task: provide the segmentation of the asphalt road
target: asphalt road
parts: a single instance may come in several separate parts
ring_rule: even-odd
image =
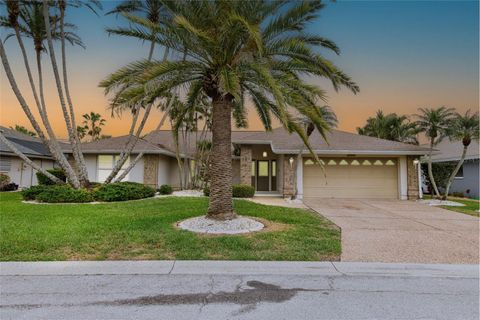
[[[427,265],[329,262],[322,263],[232,262],[158,261],[154,262],[87,262],[35,263],[0,263],[0,319],[7,319],[263,319],[449,319],[479,319],[479,265]]]

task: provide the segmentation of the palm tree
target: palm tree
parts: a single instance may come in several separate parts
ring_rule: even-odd
[[[85,134],[91,137],[91,141],[95,141],[100,139],[101,132],[102,130],[102,126],[104,126],[106,121],[101,115],[92,111],[92,112],[85,114],[82,116],[84,119],[83,123],[83,127],[85,130]]]
[[[461,141],[463,145],[462,153],[459,161],[450,176],[447,182],[443,199],[448,197],[450,187],[453,181],[459,170],[462,166],[465,160],[466,154],[469,146],[473,140],[479,141],[480,124],[479,126],[479,113],[477,112],[472,114],[471,110],[467,110],[464,115],[456,114],[455,118],[451,126],[448,131],[448,135],[451,141]]]
[[[43,96],[43,82],[41,64],[41,53],[44,49],[44,43],[46,39],[50,38],[50,42],[60,37],[57,26],[58,17],[49,15],[48,10],[48,3],[46,6],[38,1],[1,1],[6,6],[8,17],[1,17],[0,22],[1,26],[8,29],[13,29],[15,33],[7,35],[7,39],[15,35],[21,50],[23,60],[35,102],[43,124],[48,134],[48,138],[44,133],[23,96],[17,84],[14,76],[9,64],[3,43],[0,42],[0,53],[3,66],[8,79],[13,91],[23,110],[42,142],[46,145],[53,156],[65,172],[71,184],[75,187],[79,187],[80,183],[73,168],[67,160],[61,149],[49,122]],[[37,94],[37,90],[30,67],[26,50],[23,42],[22,35],[33,39],[36,56],[39,81],[39,94]],[[80,44],[81,40],[75,34],[68,32],[67,35],[72,43]],[[50,27],[52,23],[54,27],[52,31]]]
[[[36,133],[30,130],[23,126],[17,124],[15,127],[10,127],[10,129],[12,129],[23,134],[28,135],[34,137],[36,136]]]
[[[116,92],[115,102],[126,106],[154,101],[168,92],[184,87],[189,99],[195,100],[198,95],[207,95],[211,101],[212,127],[212,155],[210,162],[210,198],[207,217],[222,220],[235,218],[232,199],[231,127],[233,114],[237,123],[246,122],[246,101],[251,102],[258,114],[266,130],[272,130],[272,117],[276,118],[290,132],[297,132],[311,151],[305,131],[290,112],[295,109],[301,114],[309,117],[321,134],[325,136],[324,120],[316,111],[316,101],[325,99],[324,91],[315,86],[306,83],[303,76],[314,76],[329,79],[336,90],[343,86],[349,88],[355,93],[359,91],[358,87],[349,77],[321,55],[317,49],[322,48],[339,53],[338,47],[330,40],[306,32],[306,24],[316,18],[324,5],[321,1],[307,1],[295,2],[258,0],[254,1],[228,1],[180,1],[164,2],[173,17],[163,25],[153,25],[148,20],[135,18],[136,22],[155,31],[157,43],[165,45],[178,54],[178,58],[171,61],[141,61],[135,62],[115,72],[100,84],[107,93]],[[150,39],[150,34],[146,33],[143,38]]]
[[[148,21],[154,25],[158,25],[163,21],[169,18],[165,7],[162,1],[158,0],[148,0],[144,1],[134,0],[126,0],[117,5],[113,10],[106,13],[108,14],[123,14],[129,21],[129,14],[136,14],[139,16],[144,16]],[[130,28],[107,28],[107,33],[130,37],[139,38],[138,33]],[[153,56],[155,45],[155,31],[150,28],[150,48],[148,56],[148,60],[151,60]],[[164,61],[167,57],[169,52],[168,47],[165,47],[164,56]],[[140,37],[141,39],[145,33],[141,33]]]
[[[430,150],[428,156],[428,162],[427,164],[429,179],[435,193],[435,197],[441,197],[433,175],[432,166],[432,155],[435,144],[436,145],[444,139],[448,134],[449,127],[451,126],[454,115],[454,109],[443,106],[435,109],[431,108],[420,108],[418,109],[420,113],[416,115],[418,120],[416,122],[420,132],[423,132],[429,140]]]
[[[357,129],[358,134],[375,137],[382,139],[407,143],[412,144],[418,144],[417,136],[419,131],[415,122],[410,122],[406,115],[399,116],[395,113],[385,115],[382,110],[378,110],[375,116],[368,118],[365,126]]]

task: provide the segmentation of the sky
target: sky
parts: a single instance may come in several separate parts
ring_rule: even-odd
[[[336,56],[328,52],[322,52],[353,79],[360,87],[360,92],[356,95],[345,89],[335,92],[328,82],[322,79],[308,79],[328,92],[328,103],[339,117],[339,130],[353,132],[380,108],[383,112],[411,115],[416,113],[419,107],[437,107],[443,105],[456,108],[458,112],[464,112],[468,109],[479,110],[479,1],[344,1],[328,2],[318,19],[309,25],[309,31],[334,40],[341,50],[341,56]],[[128,133],[131,119],[128,114],[112,117],[108,107],[108,99],[97,84],[108,75],[129,62],[145,58],[148,53],[148,45],[134,39],[108,36],[104,29],[123,24],[122,17],[95,15],[85,9],[70,11],[67,19],[78,26],[77,32],[87,46],[85,50],[79,47],[68,47],[67,53],[68,57],[69,83],[77,116],[92,111],[102,114],[108,121],[102,133],[116,136]],[[7,126],[18,124],[31,128],[10,87],[2,68],[0,75],[0,124]],[[46,99],[52,124],[59,137],[66,137],[66,132],[49,60],[43,55]],[[21,89],[34,110],[34,106],[17,43],[13,37],[5,43],[9,61]],[[145,132],[155,129],[161,118],[161,112],[153,112],[145,128]],[[253,109],[249,114],[249,130],[262,130],[261,125]],[[103,1],[104,13],[114,7],[118,1]],[[155,53],[160,59],[163,53],[160,47]],[[8,35],[2,28],[1,39]],[[30,64],[35,67],[33,55]],[[33,45],[27,41],[28,49]]]

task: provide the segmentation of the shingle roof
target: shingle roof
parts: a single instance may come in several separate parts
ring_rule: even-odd
[[[42,143],[39,138],[34,137],[24,134],[12,129],[0,126],[0,128],[5,136],[16,148],[27,156],[33,158],[37,157],[40,158],[51,158],[50,152]],[[7,145],[0,141],[0,154],[7,155],[14,155],[14,154]]]
[[[434,147],[438,152],[431,157],[434,162],[451,161],[459,161],[463,150],[463,144],[459,141],[452,142],[447,139],[445,139]],[[472,141],[470,145],[467,150],[466,160],[480,159],[480,149],[478,141]],[[428,147],[428,145],[423,145],[424,147]]]
[[[326,154],[343,154],[347,153],[370,154],[417,154],[422,155],[428,153],[428,148],[418,146],[404,143],[380,139],[337,130],[332,130],[327,136],[328,144],[316,130],[309,139],[310,144],[315,152]],[[300,152],[309,153],[296,133],[290,134],[283,128],[276,128],[269,132],[261,131],[232,131],[232,142],[236,144],[270,144],[273,152],[281,154],[291,154]],[[162,130],[158,131],[153,131],[144,138],[152,143],[157,143],[170,150],[174,151],[174,143],[171,132],[167,130]],[[195,134],[191,134],[189,143],[185,143],[180,136],[180,144],[182,148],[186,148],[188,153],[193,153],[195,150]],[[209,140],[211,136],[209,132],[206,136]]]
[[[129,136],[127,134],[126,136],[114,137],[91,142],[81,143],[81,149],[84,154],[95,153],[93,154],[106,153],[118,153],[122,151],[125,147],[128,141]],[[144,139],[140,138],[137,142],[132,152],[133,153],[159,154],[163,154],[171,156],[175,155],[172,151],[168,150],[160,145],[159,144],[151,143]],[[70,148],[63,150],[67,153],[71,153],[71,149]]]

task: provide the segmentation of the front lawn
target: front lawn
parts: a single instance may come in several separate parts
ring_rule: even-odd
[[[480,213],[478,211],[480,208],[480,203],[478,200],[474,200],[457,198],[450,198],[449,196],[449,200],[464,204],[466,205],[461,207],[449,206],[441,206],[442,208],[462,213],[477,217],[480,217]]]
[[[207,208],[207,198],[161,198],[106,204],[67,204],[43,205],[22,203],[20,193],[0,193],[0,261],[64,260],[120,260],[124,259],[241,260],[339,260],[341,250],[340,231],[328,221],[311,212],[299,209],[265,206],[242,200],[235,200],[235,208],[238,214],[265,219],[271,222],[269,230],[248,235],[220,236],[199,235],[175,228],[173,223],[187,218],[204,214]]]

